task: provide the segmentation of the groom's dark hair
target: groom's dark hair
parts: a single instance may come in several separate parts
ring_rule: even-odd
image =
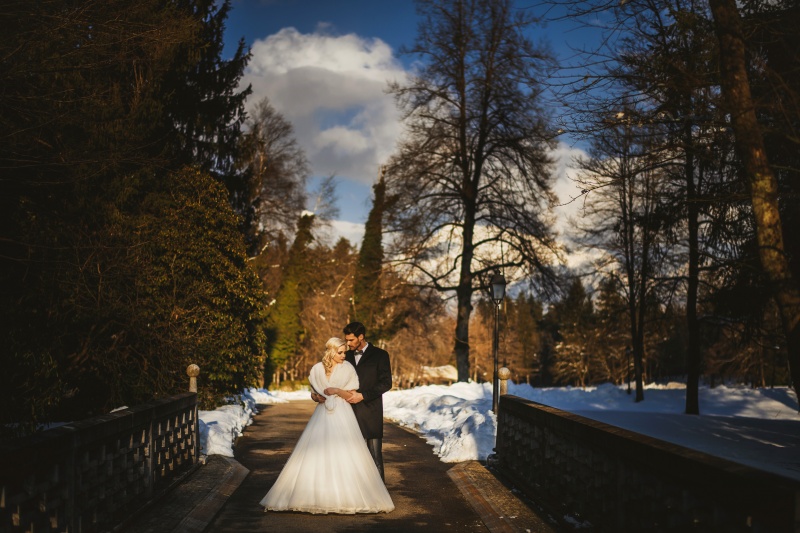
[[[362,335],[366,336],[366,328],[362,323],[358,322],[352,322],[343,327],[343,332],[345,335],[352,334],[356,337]]]

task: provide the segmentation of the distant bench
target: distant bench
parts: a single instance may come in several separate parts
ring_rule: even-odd
[[[567,517],[585,522],[583,531],[639,531],[800,532],[800,482],[626,430],[514,396],[500,396],[495,466],[530,497],[557,517]]]
[[[54,531],[76,533],[107,531],[122,523],[132,513],[163,493],[197,465],[198,451],[197,394],[191,392],[153,401],[136,407],[69,424],[0,445],[0,533]]]

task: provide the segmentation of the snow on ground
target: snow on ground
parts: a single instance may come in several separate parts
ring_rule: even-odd
[[[685,388],[683,384],[650,385],[645,388],[643,402],[635,403],[633,394],[627,394],[626,387],[607,384],[584,389],[571,387],[537,388],[509,383],[510,394],[670,442],[702,451],[800,480],[800,418],[794,393],[785,387],[771,389],[725,386],[700,388],[700,416],[685,415]],[[456,383],[450,386],[432,385],[388,392],[384,396],[384,414],[387,419],[416,431],[430,444],[443,462],[483,460],[493,451],[497,420],[491,411],[492,395],[491,383]],[[237,403],[211,411],[200,411],[201,453],[233,456],[233,442],[250,422],[257,405],[309,399],[309,391],[271,392],[261,389],[249,389]]]

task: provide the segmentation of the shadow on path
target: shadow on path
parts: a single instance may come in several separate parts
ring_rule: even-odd
[[[443,463],[433,454],[429,445],[418,436],[393,424],[386,423],[383,449],[387,487],[395,504],[395,511],[386,514],[336,515],[315,515],[291,512],[265,512],[258,504],[275,481],[312,413],[315,405],[312,401],[263,406],[262,411],[236,443],[236,459],[251,472],[234,493],[208,529],[214,532],[270,531],[293,532],[396,532],[421,531],[482,532],[489,531],[479,516],[447,473],[453,465]]]
[[[277,478],[316,405],[311,400],[264,406],[235,445],[235,459],[215,455],[168,494],[139,511],[115,531],[129,533],[279,532],[284,533],[376,532],[443,531],[458,533],[554,533],[553,520],[520,499],[510,488],[477,461],[468,461],[454,465],[443,463],[434,455],[430,446],[416,434],[391,423],[385,423],[384,450],[386,483],[396,508],[389,514],[323,515],[289,512],[267,512],[258,504]]]

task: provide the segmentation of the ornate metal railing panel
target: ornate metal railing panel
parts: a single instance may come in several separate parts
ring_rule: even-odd
[[[502,396],[500,400],[495,466],[533,499],[543,505],[555,516],[584,522],[582,531],[682,531],[747,532],[800,532],[800,482],[625,430],[514,396]]]
[[[166,490],[197,464],[198,448],[197,398],[195,393],[186,393],[59,427],[0,446],[0,532],[58,532],[81,533],[107,531],[124,521],[130,514]]]

